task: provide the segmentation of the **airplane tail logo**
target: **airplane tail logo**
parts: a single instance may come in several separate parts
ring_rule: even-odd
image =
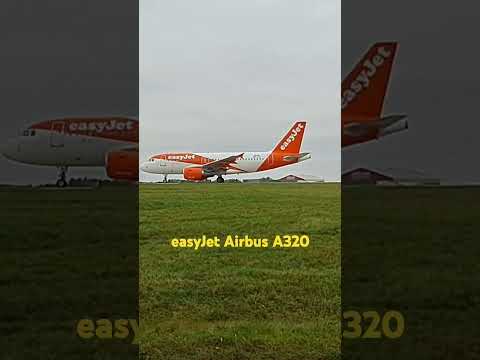
[[[346,77],[342,83],[342,115],[361,115],[367,117],[378,117],[382,112],[383,105],[393,65],[398,44],[394,42],[387,42],[385,43],[378,43],[372,46],[350,74]]]
[[[276,146],[273,151],[273,153],[279,153],[298,154],[300,151],[302,141],[306,126],[306,121],[299,121],[301,122],[296,122],[293,126]]]

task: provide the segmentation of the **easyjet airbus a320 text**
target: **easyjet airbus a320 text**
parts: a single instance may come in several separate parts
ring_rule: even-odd
[[[342,147],[366,142],[408,129],[406,115],[400,114],[382,115],[382,110],[397,49],[397,43],[391,42],[386,42],[373,45],[349,75],[342,81],[342,100],[341,104],[342,110]]]
[[[223,175],[259,172],[297,163],[311,158],[310,153],[300,153],[302,141],[306,127],[306,122],[302,121],[294,124],[290,130],[272,151],[266,152],[246,152],[224,153],[166,153],[153,156],[146,162],[141,165],[141,170],[149,173],[165,175],[165,180],[168,174],[182,174],[186,180],[195,181],[199,181],[204,180],[210,177],[217,176],[217,182],[224,182]]]

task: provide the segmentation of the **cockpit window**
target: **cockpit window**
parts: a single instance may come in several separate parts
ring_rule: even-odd
[[[31,129],[27,129],[22,132],[22,136],[34,136],[36,135],[36,131]]]

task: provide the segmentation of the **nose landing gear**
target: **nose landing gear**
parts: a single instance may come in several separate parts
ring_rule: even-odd
[[[225,180],[224,180],[222,176],[218,176],[216,180],[217,183],[224,183]]]
[[[62,188],[67,186],[68,184],[66,180],[66,176],[68,169],[68,167],[66,166],[62,166],[60,167],[59,168],[59,177],[56,183],[56,186]]]

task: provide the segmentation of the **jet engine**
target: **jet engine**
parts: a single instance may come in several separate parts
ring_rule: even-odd
[[[205,173],[203,169],[200,167],[188,167],[190,168],[185,168],[183,171],[183,175],[186,180],[195,181],[199,181],[204,180],[209,177],[205,174]]]
[[[139,175],[139,156],[138,149],[127,149],[125,150],[113,151],[107,154],[106,159],[106,171],[108,176],[113,179],[118,180],[138,181]]]

